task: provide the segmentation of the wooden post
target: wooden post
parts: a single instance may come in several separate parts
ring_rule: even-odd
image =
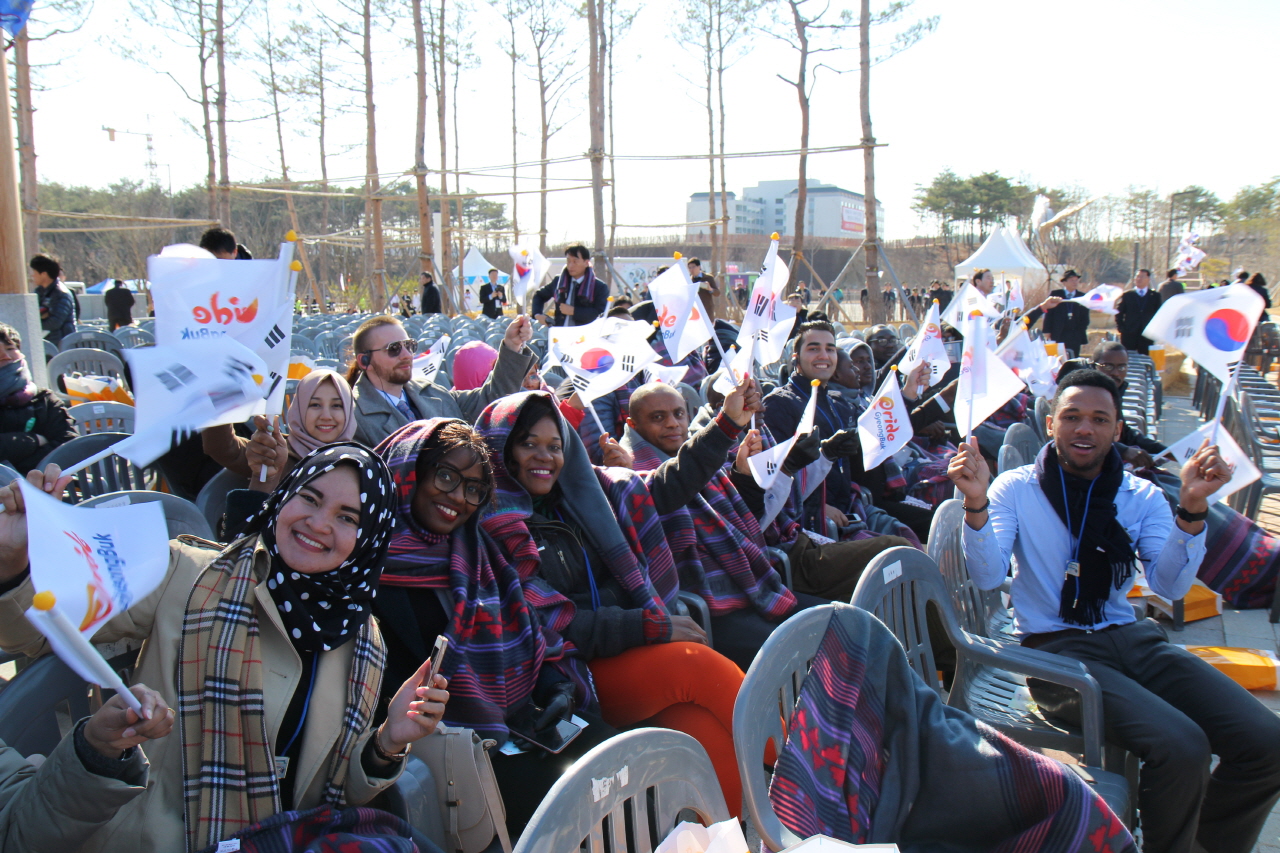
[[[0,293],[19,294],[26,293],[26,260],[21,225],[22,221],[17,164],[15,154],[15,140],[7,56],[0,50],[0,128],[0,189]]]
[[[868,311],[873,325],[888,322],[887,311],[881,292],[878,265],[878,239],[874,177],[874,158],[875,140],[873,136],[869,107],[869,86],[870,64],[869,29],[871,24],[869,0],[862,0],[859,36],[860,62],[860,106],[864,163],[864,256],[866,264],[866,287],[868,294]]]

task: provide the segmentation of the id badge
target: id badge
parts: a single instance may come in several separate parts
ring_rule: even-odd
[[[1080,573],[1080,562],[1073,560],[1066,563],[1066,575],[1069,577],[1079,577]]]
[[[274,756],[276,777],[279,781],[287,776],[290,760],[290,756]]]

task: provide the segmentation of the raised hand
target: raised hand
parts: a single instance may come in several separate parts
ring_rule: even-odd
[[[745,426],[750,422],[752,414],[760,410],[762,397],[758,386],[750,372],[745,372],[741,380],[724,400],[722,409],[729,418],[740,427]]]
[[[634,456],[607,433],[600,436],[599,443],[603,459],[603,465],[607,467],[620,467],[634,469]]]
[[[528,317],[524,315],[518,315],[509,325],[504,335],[503,342],[506,347],[515,353],[519,353],[527,342],[532,339],[532,326]]]
[[[1222,459],[1218,446],[1212,445],[1205,439],[1199,448],[1182,466],[1179,504],[1190,512],[1201,512],[1208,508],[1208,498],[1230,480],[1233,473],[1230,466]]]
[[[748,459],[764,450],[763,441],[760,433],[756,428],[747,432],[740,443],[736,454],[734,470],[743,475],[751,475]]]
[[[964,496],[966,505],[975,508],[985,503],[988,485],[990,481],[990,469],[979,448],[977,438],[972,438],[967,442],[962,442],[956,455],[952,457],[947,470],[948,476]]]
[[[288,441],[280,429],[280,416],[275,416],[273,425],[269,423],[265,416],[259,415],[254,417],[255,432],[246,447],[246,461],[251,471],[250,488],[256,488],[261,491],[274,491],[281,478],[288,459]],[[261,472],[265,466],[267,474],[265,482],[261,479]]]

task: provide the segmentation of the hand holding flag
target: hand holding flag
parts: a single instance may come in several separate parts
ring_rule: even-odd
[[[920,330],[913,339],[898,367],[904,375],[909,375],[920,363],[929,363],[931,372],[930,385],[937,383],[951,366],[942,336],[939,303],[935,298],[931,304]]]

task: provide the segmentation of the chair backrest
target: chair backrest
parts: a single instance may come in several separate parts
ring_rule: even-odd
[[[122,353],[123,347],[119,339],[104,329],[100,331],[78,331],[64,337],[60,344],[60,351],[65,352],[71,349],[80,348],[90,348],[108,351],[118,356]]]
[[[116,402],[86,402],[69,407],[68,412],[76,422],[81,435],[103,432],[111,432],[132,434],[135,430],[136,408]]]
[[[315,342],[305,336],[294,333],[291,338],[290,342],[291,352],[295,354],[306,354],[314,357],[319,354]]]
[[[46,363],[60,352],[57,345],[46,339],[42,341]]]
[[[37,659],[21,671],[0,693],[0,740],[26,757],[37,753],[47,756],[78,721],[91,713],[91,687],[54,654],[48,654]]]
[[[126,348],[131,348],[148,345],[155,345],[155,339],[151,332],[132,326],[125,326],[117,329],[113,334]]]
[[[1010,426],[1006,431],[1003,443],[1017,447],[1025,460],[1032,461],[1037,457],[1043,444],[1034,430],[1025,424],[1017,423]]]
[[[768,795],[770,777],[764,762],[768,742],[773,741],[775,751],[780,752],[785,742],[784,725],[788,722],[814,657],[826,632],[834,605],[823,605],[799,611],[774,630],[755,657],[741,685],[734,705],[733,738],[744,794],[751,820],[759,836],[769,850],[779,851],[801,840],[783,826],[772,809]]]
[[[1005,444],[1001,446],[998,457],[998,466],[997,474],[1001,474],[1005,472],[1021,466],[1027,463],[1018,447],[1010,444]]]
[[[118,356],[108,351],[92,348],[74,348],[60,352],[49,360],[47,367],[50,378],[74,373],[120,378],[124,377],[124,364]]]
[[[607,848],[612,853],[651,853],[674,827],[681,812],[691,810],[705,825],[728,819],[729,814],[711,762],[702,746],[687,734],[666,729],[642,728],[616,735],[583,755],[557,780],[534,813],[515,847],[515,853],[561,853],[583,849],[600,852]]]
[[[161,503],[164,511],[169,538],[173,539],[180,535],[193,535],[208,540],[214,540],[212,529],[201,512],[194,503],[178,496],[162,492],[143,490],[126,490],[101,494],[87,499],[79,504],[83,507],[111,507],[153,502]]]
[[[78,472],[69,488],[66,500],[72,503],[77,503],[85,498],[117,491],[146,489],[145,475],[143,470],[125,458],[111,455]],[[126,433],[102,432],[78,437],[56,448],[42,460],[41,467],[51,463],[56,464],[64,470],[116,443],[129,437]]]
[[[231,490],[248,488],[248,479],[224,468],[204,485],[197,496],[195,505],[201,513],[212,531],[217,532],[221,518],[225,512],[227,497]]]
[[[1036,397],[1034,407],[1034,427],[1038,437],[1042,442],[1047,440],[1047,434],[1045,424],[1048,417],[1051,413],[1051,404],[1048,398],[1042,397]]]
[[[696,413],[703,404],[700,392],[687,383],[681,382],[677,385],[677,388],[683,396],[685,400],[687,417],[691,420]]]
[[[896,546],[880,553],[869,562],[855,588],[851,603],[873,614],[886,625],[902,645],[912,669],[931,687],[941,695],[943,686],[939,679],[928,627],[927,611],[929,604],[937,608],[941,621],[955,623],[937,564],[926,554],[912,547]]]
[[[927,547],[927,551],[943,577],[945,588],[950,591],[952,604],[962,628],[972,634],[982,637],[989,637],[988,622],[994,607],[1002,605],[998,593],[980,590],[969,576],[962,546],[962,528],[965,523],[965,513],[961,500],[949,499],[938,506],[931,524]]]
[[[6,464],[0,462],[0,487],[7,485],[15,480],[20,478],[21,474],[17,470]]]

